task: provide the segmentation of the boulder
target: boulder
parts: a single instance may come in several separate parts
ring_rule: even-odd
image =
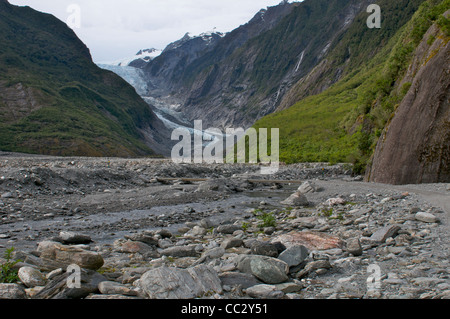
[[[252,258],[250,262],[250,268],[253,275],[260,280],[265,283],[270,284],[277,284],[285,282],[289,279],[287,275],[285,270],[287,266],[282,269],[281,270],[278,263],[282,261],[275,261],[272,259],[256,258]]]
[[[158,246],[158,239],[154,237],[153,233],[145,232],[141,232],[143,233],[134,234],[125,236],[125,239],[129,239],[130,241],[141,242],[145,244],[154,246]]]
[[[74,244],[76,245],[79,244],[88,244],[92,242],[92,238],[88,236],[83,234],[73,232],[63,231],[59,233],[59,238],[63,244]]]
[[[297,192],[293,194],[285,200],[281,202],[282,205],[286,205],[296,207],[309,206],[309,202],[307,198],[304,194],[300,192]]]
[[[435,223],[439,222],[439,219],[434,215],[430,213],[424,212],[419,212],[415,214],[415,219],[426,223]]]
[[[258,299],[282,299],[285,295],[282,291],[278,290],[276,286],[272,285],[262,284],[261,285],[257,285],[246,289],[246,294],[250,297]]]
[[[26,266],[20,268],[18,272],[18,276],[21,282],[26,286],[30,288],[32,288],[38,286],[44,286],[46,283],[46,279],[45,277],[38,269]]]
[[[239,286],[244,289],[257,285],[262,283],[256,278],[256,277],[251,274],[246,273],[234,272],[224,272],[219,275],[219,277],[223,286],[227,285],[228,286],[232,287],[237,286]]]
[[[218,227],[217,228],[217,232],[223,234],[233,234],[235,231],[240,230],[243,228],[237,225],[231,224],[224,224],[226,225],[221,225]]]
[[[203,295],[213,293],[222,293],[221,281],[216,272],[211,266],[199,265],[192,268],[186,269],[181,269],[163,266],[149,271],[144,274],[139,281],[139,287],[152,299],[191,299],[203,296]]]
[[[268,242],[258,241],[253,241],[250,247],[252,254],[256,255],[260,255],[272,257],[277,257],[279,253],[278,254],[278,249],[276,244]]]
[[[0,283],[0,299],[26,299],[26,294],[24,288],[17,284]]]
[[[40,258],[45,259],[52,260],[58,262],[61,266],[61,268],[65,268],[71,264],[75,264],[83,268],[87,269],[96,270],[102,267],[104,263],[104,261],[101,255],[97,253],[89,251],[84,250],[76,247],[67,246],[56,242],[45,241],[38,244],[38,249],[37,249],[40,254]]]
[[[287,263],[288,266],[291,267],[297,266],[304,262],[307,258],[309,254],[308,250],[305,246],[301,245],[294,245],[282,252],[277,258]]]
[[[279,241],[288,248],[297,245],[301,245],[305,247],[310,250],[326,250],[336,248],[343,248],[343,241],[339,238],[328,234],[317,232],[311,232],[309,231],[299,232],[294,231],[289,233],[278,236],[271,241],[274,242]]]
[[[129,240],[119,245],[117,251],[123,253],[128,253],[133,254],[138,253],[147,257],[151,257],[155,258],[159,257],[159,255],[154,247],[144,243],[145,242],[137,241],[133,241]]]
[[[396,225],[389,225],[379,229],[374,233],[371,235],[370,240],[376,243],[384,243],[388,237],[394,237],[398,233],[401,228],[400,226]]]
[[[164,256],[179,257],[196,257],[200,256],[197,250],[197,245],[189,245],[185,246],[175,246],[164,249],[159,253]]]
[[[361,256],[363,252],[363,250],[359,238],[351,238],[346,241],[346,251],[355,256]]]
[[[306,181],[299,187],[297,191],[301,193],[302,194],[312,193],[316,192],[316,186],[312,183],[308,181]]]
[[[66,272],[54,278],[40,291],[35,295],[34,299],[81,299],[87,297],[89,294],[98,292],[98,285],[103,281],[107,281],[107,278],[93,270],[81,269],[80,278],[80,287],[71,287],[68,284],[71,279],[72,273]]]
[[[103,281],[99,283],[98,288],[100,292],[101,293],[105,295],[119,295],[132,296],[136,296],[138,295],[137,291],[131,289],[122,284],[116,282],[108,281]]]

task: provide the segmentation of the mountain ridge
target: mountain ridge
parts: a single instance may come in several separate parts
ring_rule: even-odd
[[[0,15],[0,41],[2,45],[0,49],[0,144],[1,150],[54,155],[112,156],[143,156],[169,152],[167,142],[169,133],[165,127],[132,87],[114,73],[102,70],[93,63],[89,49],[85,45],[66,24],[49,14],[41,13],[30,8],[10,5],[7,1],[2,1]]]

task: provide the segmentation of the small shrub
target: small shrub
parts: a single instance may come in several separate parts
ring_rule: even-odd
[[[256,218],[260,219],[262,222],[258,225],[260,228],[271,227],[276,227],[277,223],[276,224],[276,219],[273,213],[264,213]]]
[[[18,275],[18,270],[12,268],[21,260],[13,261],[11,256],[14,250],[14,247],[11,248],[6,250],[4,257],[7,261],[5,263],[1,265],[0,274],[0,283],[14,283],[18,281],[19,280]]]

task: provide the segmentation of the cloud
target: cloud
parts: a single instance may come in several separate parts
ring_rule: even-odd
[[[9,0],[14,5],[27,5],[37,10],[53,14],[62,21],[66,22],[71,13],[66,11],[70,4],[77,4],[81,10],[80,18],[80,28],[74,30],[81,39],[90,49],[95,61],[102,61],[115,60],[135,54],[140,49],[153,47],[162,49],[168,44],[179,39],[187,32],[198,34],[217,28],[218,31],[228,32],[249,21],[260,9],[278,4],[281,0],[122,0]]]

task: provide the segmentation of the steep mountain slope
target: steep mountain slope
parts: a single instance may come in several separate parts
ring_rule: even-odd
[[[442,182],[450,182],[450,46],[449,39],[436,23],[432,25],[415,51],[413,61],[401,83],[408,83],[409,89],[404,98],[396,110],[392,119],[387,125],[380,138],[371,164],[366,174],[367,180],[375,182],[395,184],[408,184]],[[450,10],[445,14],[450,17]]]
[[[211,124],[221,127],[232,126],[240,126],[249,127],[256,120],[276,110],[284,95],[293,84],[311,71],[328,51],[329,43],[345,31],[350,23],[362,9],[367,1],[352,1],[344,0],[322,1],[307,1],[296,5],[290,14],[285,17],[272,29],[248,41],[225,60],[204,71],[193,83],[192,92],[185,106],[185,110],[191,118],[199,118],[204,114],[209,115],[208,119]],[[215,118],[216,114],[220,114],[221,121]]]
[[[233,80],[243,70],[243,66],[248,62],[245,56],[241,56],[242,60],[236,61],[230,57],[242,48],[249,40],[267,32],[276,27],[282,19],[292,13],[299,4],[283,2],[279,5],[259,11],[252,20],[224,36],[210,33],[208,37],[196,37],[192,39],[186,37],[173,45],[169,45],[161,55],[144,67],[144,71],[151,90],[150,94],[155,97],[167,99],[180,105],[179,111],[183,112],[189,120],[202,119],[207,125],[213,124],[220,128],[227,123],[239,125],[243,122],[234,105],[231,109],[229,99],[243,94],[252,95],[251,91],[247,89],[246,84]],[[235,121],[229,118],[237,116]],[[243,102],[235,106],[241,107]],[[250,119],[247,124],[254,121]]]
[[[438,36],[448,41],[448,20],[441,15],[450,6],[448,0],[438,1],[377,1],[383,10],[382,29],[371,30],[366,27],[367,12],[361,13],[321,63],[297,83],[285,97],[285,105],[289,105],[289,101],[301,100],[292,106],[262,119],[256,123],[254,127],[278,127],[281,131],[281,159],[287,162],[308,161],[342,161],[355,163],[355,173],[365,172],[366,164],[370,162],[378,140],[388,122],[398,116],[393,113],[402,103],[407,104],[414,100],[409,94],[416,94],[411,90],[417,72],[410,80],[403,80],[416,56],[416,50],[423,41],[423,37],[434,21],[444,32]],[[448,98],[446,105],[445,95],[440,94],[439,99],[443,104],[438,104],[429,111],[442,112],[433,120],[424,124],[429,130],[420,132],[426,136],[431,133],[431,137],[419,140],[424,145],[424,140],[433,141],[431,149],[423,154],[433,155],[432,163],[442,163],[428,166],[428,170],[435,171],[435,175],[445,172],[449,160],[444,145],[449,145],[445,134],[440,138],[436,138],[437,130],[441,135],[449,129],[442,108],[448,107]],[[401,158],[415,155],[404,150],[405,154],[397,158],[393,155],[384,164],[406,172],[405,167],[410,165]],[[444,81],[440,89],[430,90],[422,86],[421,101],[429,100],[434,101],[433,93],[449,91]],[[410,143],[409,136],[399,134],[389,142],[391,148]],[[439,70],[448,75],[448,65],[441,59],[434,63],[434,71]],[[417,107],[409,118],[425,120],[433,117],[425,117]],[[341,72],[335,85],[331,80],[337,72]],[[401,120],[395,124],[398,130],[406,124]],[[398,159],[399,165],[393,165]],[[444,179],[449,179],[448,174]]]
[[[148,155],[168,152],[166,142],[169,135],[165,127],[132,87],[122,79],[111,72],[100,69],[93,63],[88,49],[65,24],[52,16],[38,12],[28,7],[18,7],[11,5],[5,0],[0,0],[0,149],[4,150],[57,155],[118,156]]]

